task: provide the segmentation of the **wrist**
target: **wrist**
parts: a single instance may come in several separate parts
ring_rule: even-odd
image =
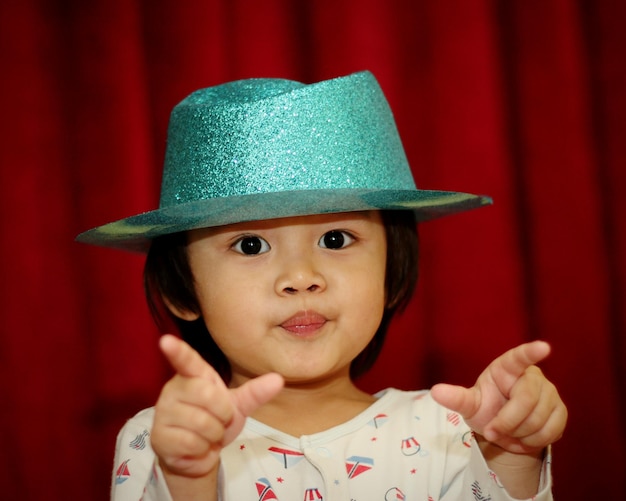
[[[517,453],[508,451],[496,444],[490,442],[480,435],[475,434],[475,439],[489,469],[497,476],[499,481],[510,495],[517,499],[525,499],[534,496],[538,491],[540,483],[542,465],[546,449],[534,450],[529,452]]]
[[[489,441],[484,437],[478,433],[474,433],[475,439],[485,459],[489,463],[501,464],[511,466],[535,468],[542,463],[545,455],[545,448],[523,452],[512,452],[507,450],[495,443]]]
[[[177,500],[192,501],[212,501],[217,500],[217,492],[219,461],[207,472],[200,474],[191,474],[183,473],[170,469],[163,463],[159,463],[157,457],[157,465],[159,466],[168,489],[172,498]]]

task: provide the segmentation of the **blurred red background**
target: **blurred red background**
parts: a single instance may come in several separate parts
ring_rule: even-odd
[[[566,436],[554,447],[555,494],[558,499],[625,499],[626,323],[626,3],[617,1],[517,0],[382,0],[248,1],[4,0],[0,5],[0,278],[0,491],[3,499],[108,499],[115,434],[126,418],[154,402],[168,371],[156,348],[157,332],[148,314],[141,287],[142,256],[78,245],[73,236],[87,228],[156,207],[168,115],[174,105],[193,90],[244,77],[281,77],[311,82],[368,69],[374,72],[392,105],[419,187],[487,193],[495,199],[493,207],[421,225],[421,282],[411,308],[396,322],[380,361],[360,384],[371,392],[385,387],[424,388],[438,381],[471,384],[485,365],[503,351],[525,340],[544,338],[553,345],[554,353],[541,367],[558,386],[571,412]]]

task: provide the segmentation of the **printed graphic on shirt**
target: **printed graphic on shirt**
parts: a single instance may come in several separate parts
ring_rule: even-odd
[[[491,496],[483,496],[481,487],[478,481],[475,481],[471,486],[471,490],[474,497],[475,501],[491,501]]]
[[[501,488],[504,488],[504,485],[500,482],[499,478],[495,472],[491,470],[489,470],[488,473],[489,477],[491,478],[495,485],[496,485]]]
[[[256,482],[256,486],[259,497],[258,496],[258,501],[276,500],[278,499],[275,494],[273,490],[269,481],[265,478],[259,478]]]
[[[323,498],[318,488],[310,488],[305,490],[304,496],[304,500],[302,501],[323,501]]]
[[[115,478],[115,484],[117,485],[121,484],[130,478],[131,475],[128,466],[130,459],[126,459],[119,465],[116,471]]]
[[[152,485],[157,485],[158,483],[158,477],[159,479],[158,472],[156,466],[156,464],[153,464],[150,477],[148,482]]]
[[[139,434],[130,442],[129,443],[129,447],[132,449],[137,450],[141,450],[145,449],[146,445],[146,439],[149,435],[149,434],[148,430],[144,430],[143,432]]]
[[[349,479],[353,478],[373,468],[374,464],[374,459],[367,457],[356,456],[352,456],[346,459],[346,469]]]
[[[271,455],[281,463],[285,469],[292,467],[299,463],[304,457],[303,453],[299,451],[281,448],[273,446],[268,449]]]
[[[399,489],[399,488],[395,487],[388,490],[385,495],[385,501],[404,501],[406,498],[405,494]]]
[[[473,437],[472,432],[470,429],[463,434],[462,438],[462,442],[465,447],[470,448],[471,448],[471,442]]]
[[[388,420],[389,418],[387,414],[382,413],[377,415],[371,420],[367,423],[368,425],[373,427],[377,429],[384,425]]]
[[[413,437],[413,436],[402,440],[401,449],[402,453],[406,456],[411,456],[416,454],[420,451],[421,447],[420,443]]]
[[[448,412],[446,417],[447,417],[448,422],[449,422],[455,426],[457,426],[461,423],[461,419],[459,415],[455,412]]]

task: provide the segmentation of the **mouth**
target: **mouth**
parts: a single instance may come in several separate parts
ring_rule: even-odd
[[[313,311],[300,311],[282,323],[280,327],[292,334],[302,337],[310,336],[318,331],[326,324],[327,320],[323,315]]]

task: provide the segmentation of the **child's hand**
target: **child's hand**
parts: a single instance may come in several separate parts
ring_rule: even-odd
[[[151,436],[152,446],[164,471],[178,476],[197,478],[213,473],[218,463],[221,449],[235,439],[243,427],[246,416],[278,394],[284,382],[278,374],[268,374],[252,380],[238,388],[229,389],[216,372],[199,354],[183,341],[171,335],[161,337],[160,348],[177,374],[165,384],[155,407],[155,416]]]
[[[462,415],[470,428],[490,442],[511,453],[518,454],[529,454],[539,456],[545,447],[559,439],[563,432],[567,418],[567,411],[553,384],[547,380],[539,368],[534,365],[545,358],[550,352],[550,346],[541,340],[521,345],[507,352],[493,361],[479,377],[474,386],[468,389],[458,386],[443,384],[435,385],[432,390],[432,397],[442,405]]]

